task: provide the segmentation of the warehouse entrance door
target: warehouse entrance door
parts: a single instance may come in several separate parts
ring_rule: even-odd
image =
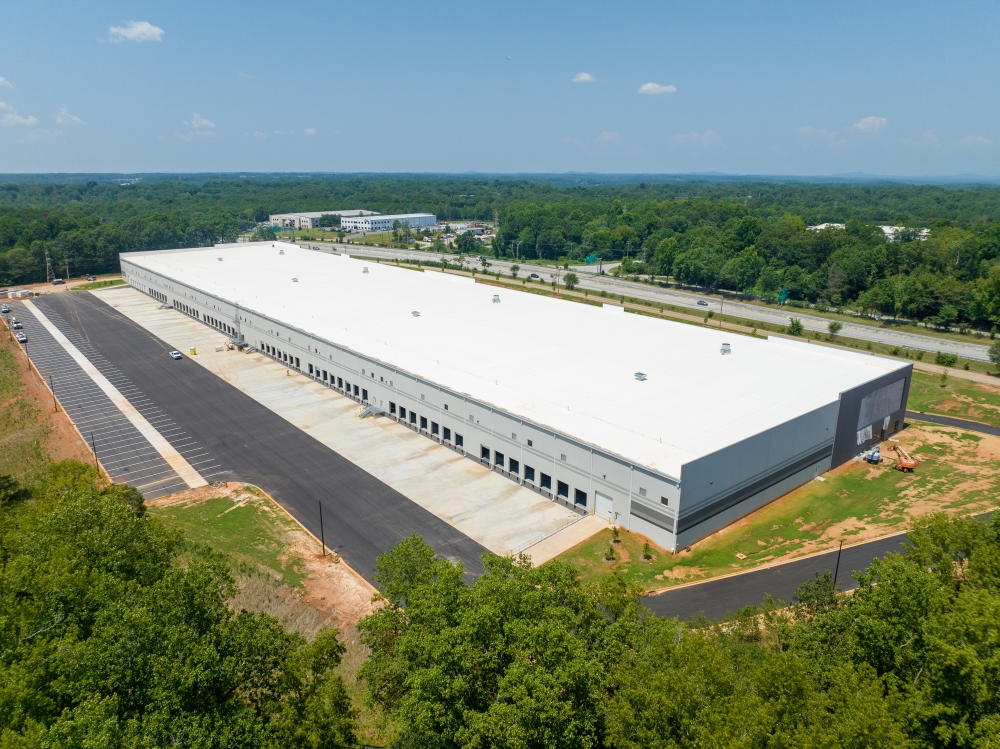
[[[612,498],[596,491],[596,504],[595,515],[599,516],[610,521],[612,517],[613,502]]]

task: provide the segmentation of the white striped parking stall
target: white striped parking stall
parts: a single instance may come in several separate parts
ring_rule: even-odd
[[[16,304],[28,341],[26,349],[33,364],[46,382],[52,384],[58,401],[95,453],[112,481],[131,484],[150,499],[205,484],[209,479],[222,473],[221,466],[195,440],[191,438],[86,341],[42,300]]]

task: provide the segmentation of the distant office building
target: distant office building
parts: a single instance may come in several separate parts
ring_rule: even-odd
[[[353,217],[378,215],[377,212],[365,210],[351,209],[353,210],[330,210],[315,212],[276,214],[269,217],[271,226],[281,229],[306,229],[317,228],[320,220],[323,216],[338,215],[342,217],[342,226],[344,218]]]
[[[842,230],[845,229],[845,224],[839,223],[824,223],[822,224],[809,226],[805,227],[810,231],[821,231],[827,229],[838,229]]]
[[[909,227],[884,225],[879,227],[883,232],[889,241],[895,241],[900,233],[907,231],[911,231],[915,232],[916,238],[920,241],[926,240],[929,235],[929,228],[913,229]]]
[[[343,218],[341,222],[342,227],[355,231],[388,231],[393,229],[393,223],[398,221],[400,225],[407,224],[412,229],[437,225],[435,215],[427,213],[415,213],[413,214],[406,214],[384,215],[372,214],[347,218]]]

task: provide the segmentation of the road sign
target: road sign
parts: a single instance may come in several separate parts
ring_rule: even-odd
[[[779,293],[778,298],[778,304],[784,304],[787,299],[788,293],[787,288],[782,288]]]

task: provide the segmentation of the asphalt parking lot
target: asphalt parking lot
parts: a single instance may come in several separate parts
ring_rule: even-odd
[[[87,356],[96,355],[112,366],[135,388],[129,398],[146,399],[216,459],[225,472],[214,480],[243,480],[262,487],[319,538],[321,505],[326,543],[360,574],[371,582],[377,557],[414,532],[422,537],[441,555],[464,564],[471,575],[482,573],[480,555],[488,550],[215,375],[186,358],[174,362],[168,354],[172,347],[87,292],[43,296],[36,302],[67,336],[73,335],[87,347]]]
[[[60,405],[66,412],[90,447],[96,451],[102,465],[114,481],[134,486],[151,499],[185,489],[188,485],[171,467],[79,364],[39,321],[23,303],[11,302],[12,312],[7,317],[18,317],[28,338],[25,347],[36,369],[55,392]],[[208,451],[172,420],[119,371],[46,304],[44,296],[36,302],[49,318],[87,358],[203,477],[210,481],[221,473],[221,466]]]

